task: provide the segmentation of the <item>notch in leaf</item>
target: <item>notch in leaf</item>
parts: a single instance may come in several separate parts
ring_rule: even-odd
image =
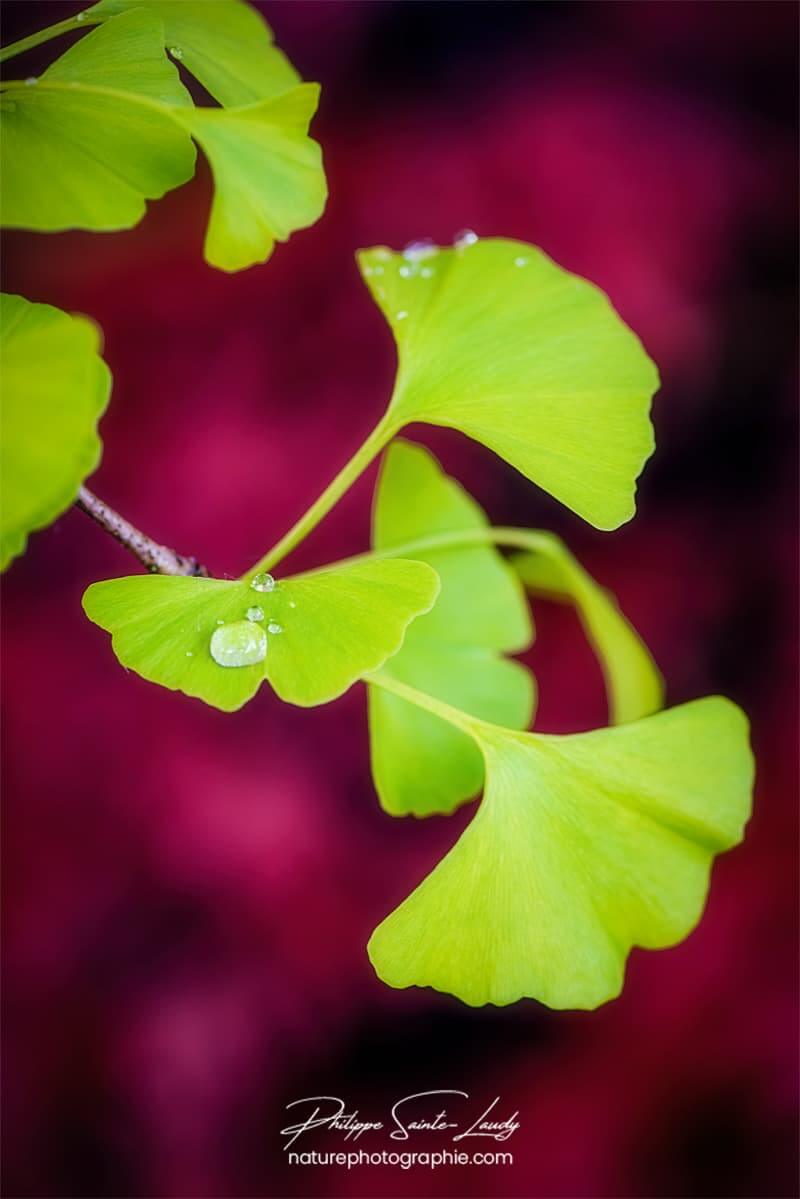
[[[98,582],[87,589],[82,604],[89,619],[112,634],[113,649],[121,664],[148,680],[195,697],[226,712],[236,710],[252,698],[265,677],[283,701],[303,706],[315,706],[337,698],[365,673],[376,669],[399,649],[410,621],[433,606],[440,587],[432,568],[420,562],[396,560],[355,563],[286,578],[275,584],[270,575],[235,581],[189,577],[135,576]]]
[[[599,529],[613,529],[633,516],[635,481],[654,447],[648,409],[658,383],[656,368],[599,288],[565,271],[532,245],[504,239],[479,240],[473,236],[448,249],[421,245],[397,254],[382,246],[359,252],[358,261],[363,277],[391,327],[397,345],[398,371],[388,416],[396,429],[416,420],[456,428],[488,446],[532,480]]]
[[[414,892],[376,928],[367,949],[378,976],[392,987],[427,986],[453,994],[469,1005],[506,1005],[527,996],[554,1008],[592,1009],[620,994],[627,955],[633,946],[655,949],[677,944],[696,926],[704,908],[713,856],[739,843],[750,812],[753,769],[744,714],[728,701],[717,697],[697,701],[618,728],[562,737],[518,733],[469,722],[486,761],[487,787],[476,815],[454,847]],[[450,713],[463,726],[461,714]]]
[[[11,559],[23,553],[29,532],[45,527],[72,504],[84,479],[95,470],[102,451],[96,425],[108,402],[111,386],[111,375],[99,352],[100,338],[97,327],[83,317],[71,316],[49,305],[32,303],[18,295],[0,295],[0,356],[3,366],[3,435],[0,450],[0,569],[5,569]]]
[[[435,608],[410,626],[403,647],[383,668],[393,678],[427,692],[478,717],[512,728],[526,728],[532,719],[535,694],[531,673],[522,665],[501,656],[528,648],[533,636],[528,607],[516,576],[492,545],[455,545],[441,550],[415,551],[414,556],[435,568],[442,586]],[[382,806],[393,815],[447,813],[478,793],[483,785],[483,760],[471,737],[431,713],[384,689],[369,687],[369,726],[373,778]],[[373,546],[381,552],[436,535],[488,529],[488,520],[479,506],[456,481],[444,474],[434,456],[421,446],[397,440],[388,449],[380,473],[373,513]]]

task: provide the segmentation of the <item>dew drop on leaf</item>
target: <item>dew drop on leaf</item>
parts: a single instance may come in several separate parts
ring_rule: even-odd
[[[35,86],[38,82],[38,77],[32,76],[26,78],[24,82],[26,86]]]
[[[276,582],[272,575],[267,572],[259,572],[252,579],[250,585],[253,590],[260,592],[270,592],[274,590],[276,586]]]
[[[216,629],[211,638],[210,645],[210,653],[215,662],[222,667],[241,667],[256,664],[264,660],[267,652],[267,635],[258,624],[245,620],[230,623]]]
[[[515,258],[514,263],[515,267],[522,267],[528,264],[528,258],[521,256]]]
[[[183,59],[183,52],[181,48],[177,46],[173,46],[169,48],[169,52],[171,56],[179,61]]]
[[[403,251],[403,257],[407,260],[413,262],[419,261],[437,254],[439,249],[431,239],[422,239],[408,244]]]
[[[468,229],[464,229],[457,234],[453,242],[454,248],[458,250],[463,250],[475,244],[479,239],[477,234],[472,230]]]
[[[421,278],[429,278],[433,276],[434,272],[432,268],[423,268],[420,272]]]
[[[251,622],[259,622],[264,620],[264,610],[259,606],[252,606],[247,609],[246,614],[247,620]]]
[[[84,10],[76,15],[76,21],[80,23],[86,20],[87,14]]]
[[[186,651],[185,656],[188,657],[193,657],[193,651]]]
[[[396,314],[396,320],[405,320],[408,316],[408,311],[402,310]]]
[[[399,272],[400,276],[405,277],[409,277],[412,272],[410,267],[404,265],[399,268]]]
[[[283,627],[278,623],[274,621],[270,621],[267,627],[269,633],[275,635],[279,634],[283,632]]]

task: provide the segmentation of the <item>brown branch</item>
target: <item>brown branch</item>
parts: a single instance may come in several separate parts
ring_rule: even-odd
[[[175,551],[152,540],[97,497],[88,488],[81,486],[75,504],[136,557],[150,572],[168,575],[208,576],[208,571],[196,558],[179,555]]]

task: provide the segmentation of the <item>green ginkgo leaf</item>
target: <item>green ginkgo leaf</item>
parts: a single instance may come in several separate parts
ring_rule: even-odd
[[[156,198],[192,178],[196,153],[185,128],[173,121],[170,111],[191,108],[191,100],[163,51],[163,29],[152,12],[138,9],[117,18],[81,39],[35,80],[5,82],[0,104],[0,209],[3,225],[46,231],[70,229],[113,230],[134,226],[144,214],[147,199]]]
[[[5,225],[48,231],[72,228],[107,230],[130,227],[143,216],[147,199],[158,197],[192,177],[195,160],[194,137],[208,156],[216,185],[205,245],[207,262],[232,272],[267,260],[276,242],[316,221],[324,209],[327,189],[319,145],[308,136],[308,126],[319,99],[317,84],[294,85],[294,71],[283,72],[281,85],[290,88],[275,96],[278,76],[262,88],[270,97],[236,107],[196,109],[164,52],[165,34],[158,3],[116,15],[74,45],[36,81],[6,81],[0,102],[2,173],[0,207]],[[213,18],[219,4],[187,4],[187,24],[197,29],[205,7]],[[57,186],[41,188],[42,175],[57,181]]]
[[[247,104],[281,94],[299,83],[299,76],[283,54],[274,44],[270,28],[256,10],[241,0],[102,0],[83,12],[87,22],[103,21],[132,9],[148,8],[162,21],[164,33],[163,45],[197,78],[217,101],[226,106]]]
[[[287,578],[272,586],[271,577],[257,576],[252,582],[169,576],[136,576],[103,581],[88,587],[82,602],[88,618],[112,634],[113,649],[121,664],[150,681],[197,698],[225,711],[235,711],[251,698],[265,677],[284,701],[304,706],[326,703],[344,693],[363,674],[375,669],[400,648],[408,624],[434,604],[439,586],[435,572],[422,562],[394,560],[356,563]]]
[[[442,588],[434,609],[413,623],[401,650],[386,665],[385,670],[397,679],[483,719],[514,728],[526,728],[532,719],[534,700],[533,679],[525,667],[500,656],[527,648],[533,638],[528,608],[516,576],[492,546],[475,544],[419,554],[437,570]],[[383,807],[393,815],[447,813],[480,791],[483,781],[483,759],[473,740],[463,732],[387,690],[369,688],[369,720],[373,780]],[[444,474],[433,456],[420,446],[398,440],[389,448],[382,467],[373,513],[373,545],[381,552],[421,538],[488,527],[485,514],[457,482]]]
[[[688,935],[703,913],[713,856],[740,842],[750,810],[753,769],[744,714],[727,700],[711,697],[614,729],[563,737],[516,733],[487,726],[473,729],[486,760],[487,787],[478,812],[457,843],[428,877],[374,932],[368,950],[378,975],[392,987],[427,986],[455,995],[469,1005],[508,1004],[527,996],[554,1008],[594,1008],[620,993],[627,956],[633,945],[653,949],[674,945]]]
[[[631,517],[634,511],[635,481],[654,446],[648,408],[659,381],[656,370],[635,335],[624,324],[600,289],[560,268],[539,250],[525,243],[501,239],[477,240],[472,234],[452,248],[412,247],[398,255],[382,246],[360,252],[357,259],[366,282],[392,329],[398,349],[398,374],[388,416],[398,428],[415,420],[456,428],[488,446],[532,480],[598,528],[613,529]]]
[[[611,722],[617,724],[637,720],[659,710],[663,706],[664,694],[663,679],[647,648],[621,611],[613,595],[595,582],[556,536],[542,532],[536,532],[540,547],[536,553],[516,555],[512,561],[524,583],[534,591],[574,603],[602,666],[608,695]]]
[[[102,449],[96,425],[108,402],[112,378],[99,353],[100,338],[97,328],[84,318],[69,315],[49,305],[32,303],[18,295],[0,295],[0,360],[2,364],[2,438],[0,442],[0,569],[5,569],[11,559],[24,551],[28,533],[49,524],[72,503],[82,482],[97,466]]]
[[[328,194],[319,145],[308,136],[308,127],[320,97],[318,84],[304,84],[276,98],[240,108],[197,108],[180,112],[179,118],[194,136],[209,159],[215,183],[215,193],[205,243],[205,258],[211,265],[227,271],[236,271],[268,259],[276,240],[286,240],[293,231],[312,225],[322,214]]]

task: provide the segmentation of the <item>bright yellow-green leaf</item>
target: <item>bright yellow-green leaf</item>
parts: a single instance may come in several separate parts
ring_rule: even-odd
[[[186,132],[169,114],[191,106],[191,100],[163,51],[163,32],[158,19],[146,10],[136,10],[112,21],[81,39],[34,81],[8,82],[0,100],[0,212],[5,226],[51,231],[75,228],[110,230],[131,227],[143,217],[147,198],[156,198],[192,177],[196,152]]]
[[[209,158],[216,190],[205,243],[206,260],[225,271],[235,271],[267,260],[276,242],[316,221],[324,209],[327,192],[319,145],[308,136],[308,126],[319,99],[318,84],[295,85],[296,75],[277,51],[262,44],[269,34],[257,14],[232,0],[212,0],[210,4],[150,3],[115,16],[75,44],[36,81],[8,81],[0,99],[2,174],[0,205],[4,225],[50,231],[75,227],[105,231],[135,225],[144,213],[146,199],[160,196],[190,178],[195,167],[194,137]],[[193,64],[209,67],[211,47],[230,16],[239,39],[252,25],[260,34],[241,51],[248,66],[239,89],[233,81],[234,61],[230,43],[223,38],[216,73],[225,98],[263,93],[268,98],[236,107],[195,108],[164,51],[166,36],[160,14],[183,27],[194,50]],[[262,80],[256,89],[256,62],[265,55]],[[52,180],[52,187],[41,187],[42,177]]]
[[[236,109],[197,108],[180,113],[180,117],[209,158],[215,182],[215,192],[205,244],[205,257],[211,265],[232,272],[266,260],[272,252],[275,240],[285,240],[296,230],[313,224],[324,211],[327,189],[319,145],[306,134],[320,96],[317,84],[304,84],[275,99]]]
[[[612,723],[617,724],[639,719],[661,709],[664,698],[663,680],[647,648],[621,611],[613,595],[595,582],[557,537],[539,531],[537,538],[542,547],[536,553],[515,555],[513,562],[523,581],[534,591],[575,603],[588,636],[595,648],[604,673]]]
[[[299,81],[297,73],[282,53],[274,46],[271,31],[257,10],[239,0],[102,0],[85,11],[87,20],[104,20],[134,8],[148,8],[161,20],[164,31],[164,45],[205,87],[211,95],[223,105],[239,105],[273,97],[294,87]]]
[[[744,714],[727,700],[712,697],[612,729],[565,737],[516,733],[484,726],[476,733],[486,760],[488,786],[478,812],[453,849],[424,881],[374,932],[368,950],[378,975],[392,987],[427,986],[454,994],[469,1005],[507,1004],[528,996],[554,1008],[595,1008],[621,991],[627,953],[635,945],[653,949],[674,945],[690,933],[703,913],[713,856],[739,842],[750,811],[753,768]]]
[[[145,575],[103,581],[88,587],[82,602],[88,618],[112,634],[113,649],[121,664],[148,680],[195,697],[225,711],[237,710],[253,696],[265,676],[282,700],[305,707],[325,703],[344,693],[362,674],[375,669],[400,647],[407,627],[414,617],[432,607],[439,589],[435,572],[423,563],[395,560],[345,565],[281,580],[272,590],[256,590],[245,581]],[[237,649],[243,644],[239,626],[248,620],[266,634],[267,651],[263,659],[244,666],[219,666],[220,646],[212,657],[212,639],[218,631],[235,625]]]
[[[452,249],[412,248],[399,255],[381,247],[359,252],[358,261],[366,282],[392,329],[398,348],[398,372],[390,412],[398,427],[416,420],[456,428],[488,446],[532,480],[598,528],[613,529],[633,515],[635,481],[654,446],[648,408],[659,381],[655,367],[599,288],[561,269],[536,247],[506,239],[464,240]]]
[[[527,728],[533,713],[534,692],[532,676],[522,665],[499,656],[526,648],[533,638],[527,603],[514,573],[493,547],[481,544],[413,555],[435,567],[441,582],[441,592],[433,610],[410,626],[403,648],[383,668],[394,677],[474,715],[513,728]],[[370,737],[373,778],[383,808],[395,815],[449,812],[479,791],[483,783],[483,760],[473,740],[438,717],[381,688],[369,688]],[[398,440],[389,448],[381,471],[374,508],[373,545],[382,551],[434,535],[488,527],[484,512],[457,482],[444,474],[433,456],[420,446]]]
[[[71,316],[49,305],[31,303],[20,296],[0,295],[0,368],[2,437],[0,441],[0,569],[5,569],[11,559],[23,552],[29,533],[50,523],[72,503],[84,478],[96,468],[102,449],[96,425],[108,402],[112,376],[99,354],[98,329],[84,318]]]

